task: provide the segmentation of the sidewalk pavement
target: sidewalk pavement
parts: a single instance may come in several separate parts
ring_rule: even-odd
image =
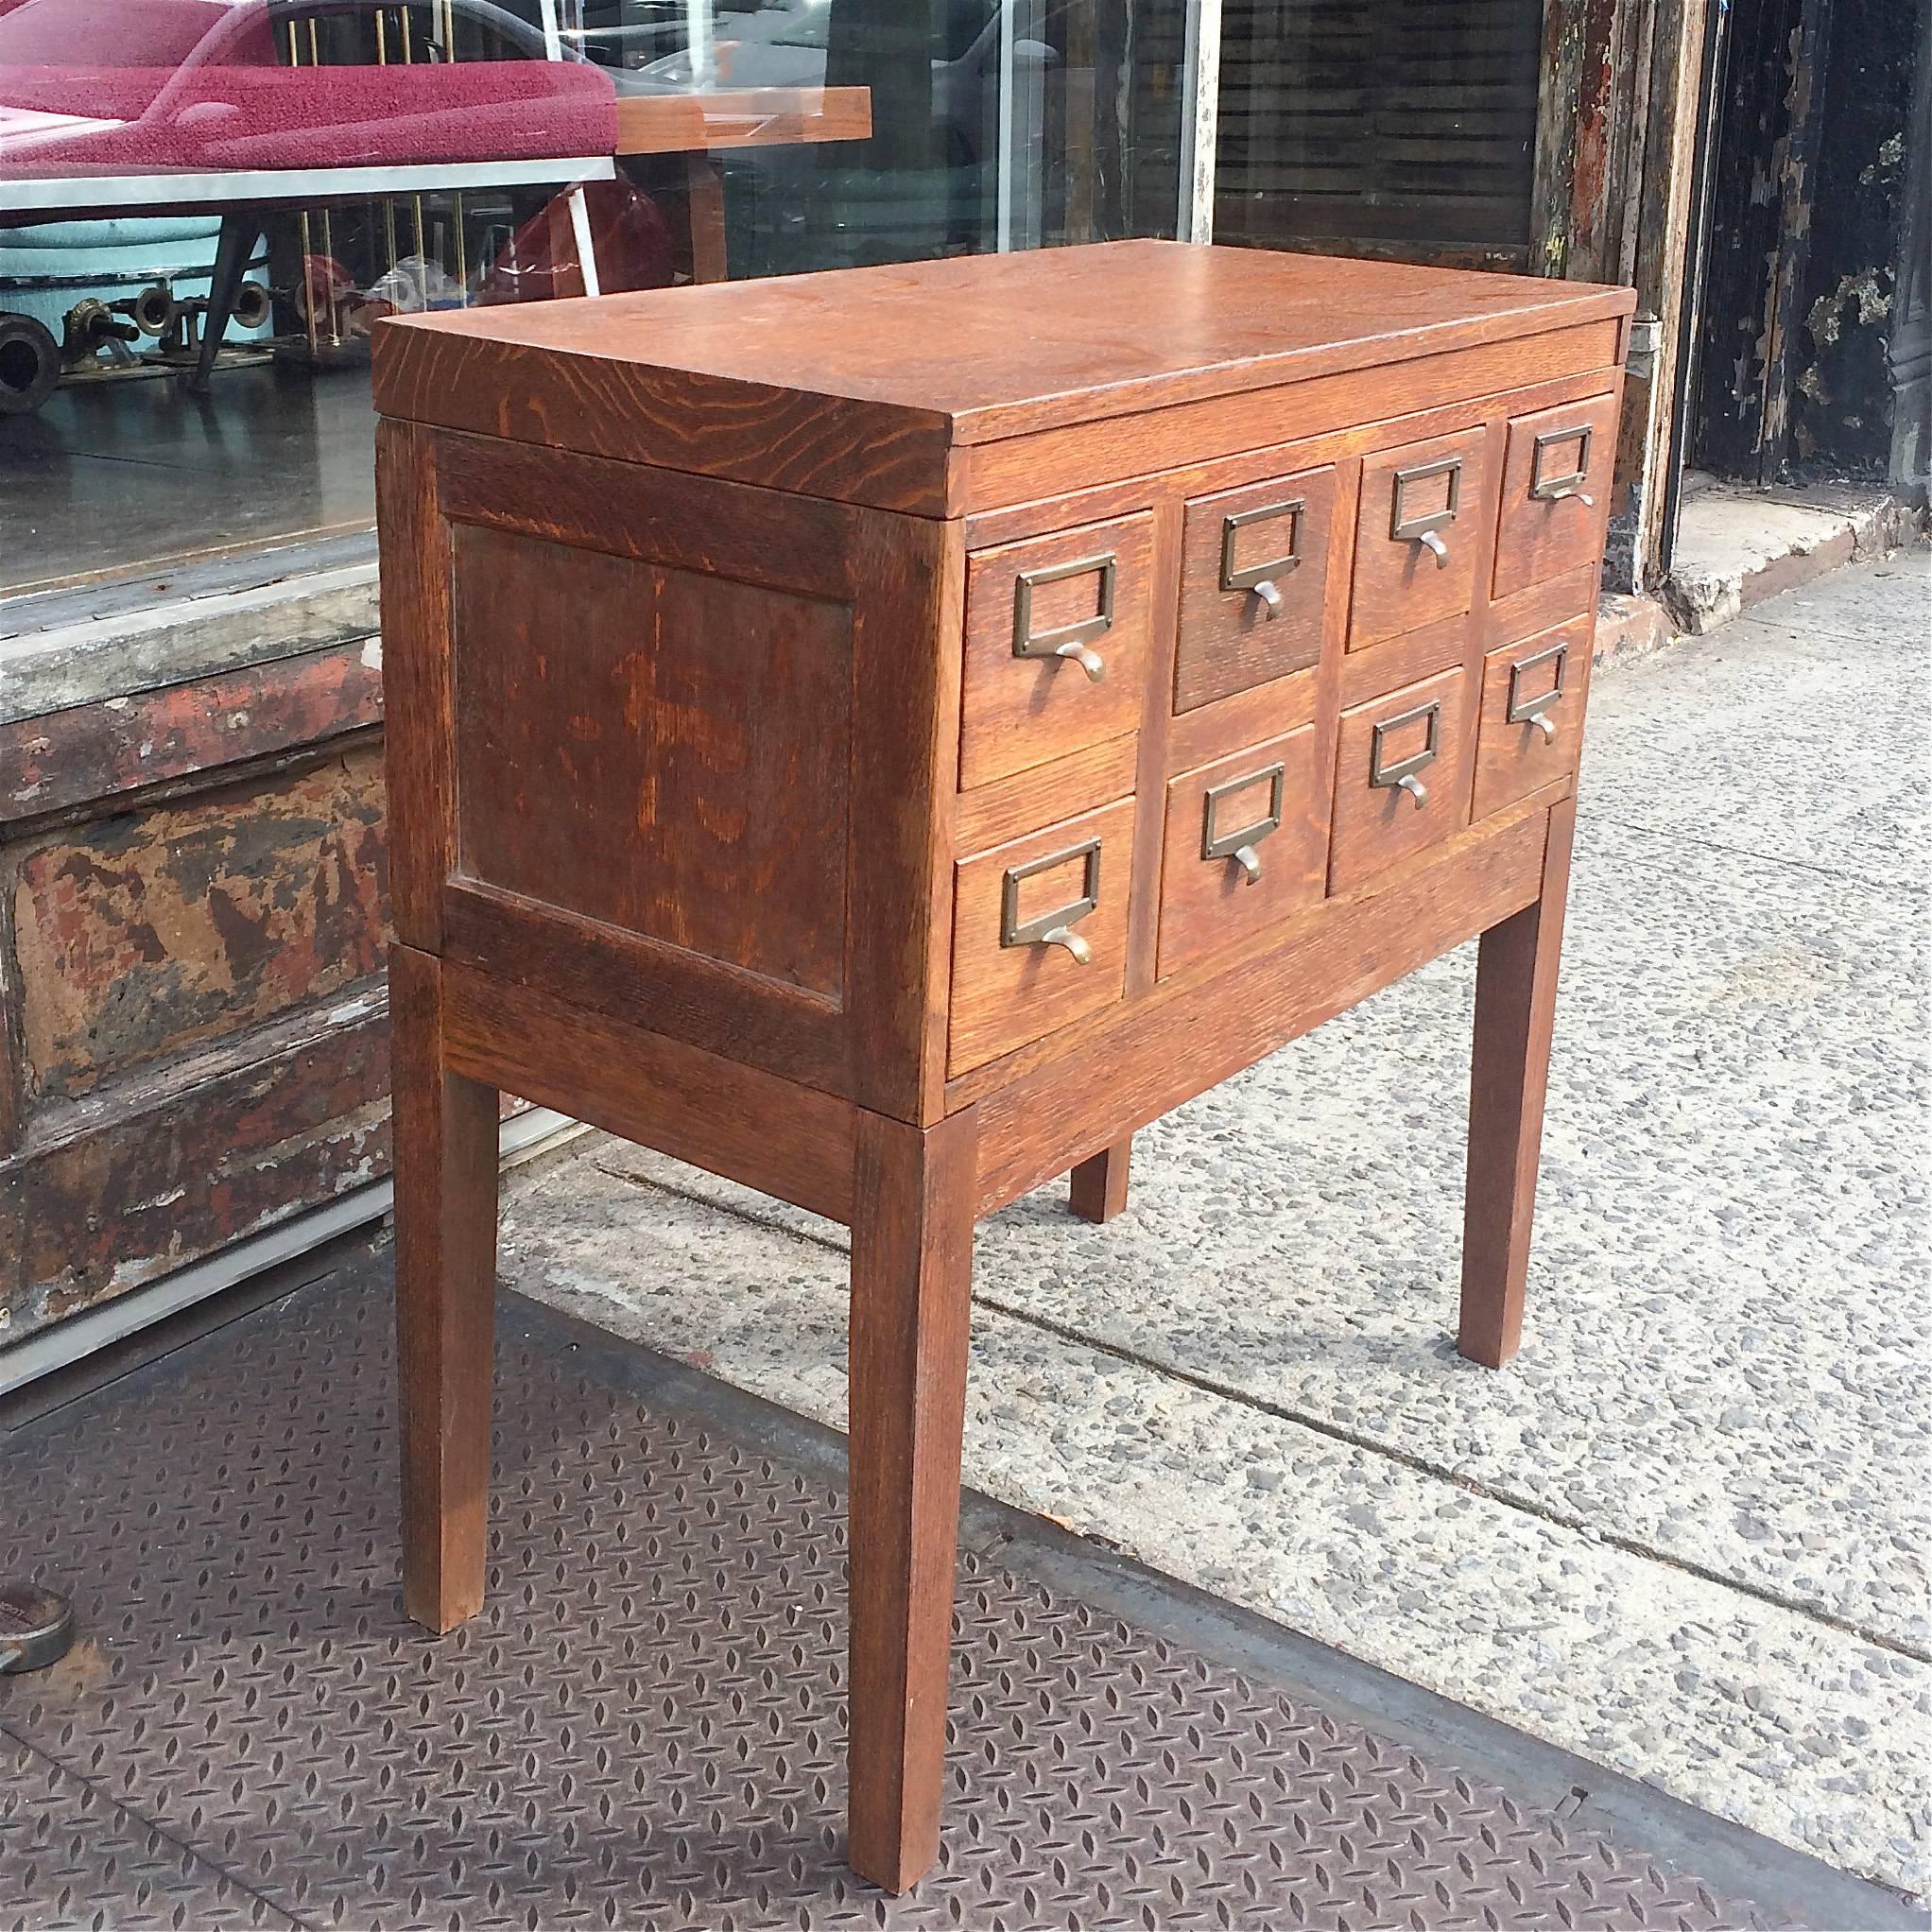
[[[1507,1722],[1865,1875],[1920,1892],[1932,1884],[1932,1628],[1926,1588],[1932,1525],[1932,1268],[1927,1240],[1927,719],[1932,576],[1922,549],[1788,593],[1711,637],[1599,671],[1595,681],[1524,1354],[1496,1374],[1453,1354],[1475,946],[1465,947],[1139,1135],[1129,1212],[1102,1230],[1071,1218],[1057,1188],[1020,1200],[980,1228],[965,1480]],[[844,1419],[844,1230],[601,1135],[513,1191],[502,1223],[506,1283],[817,1418]]]

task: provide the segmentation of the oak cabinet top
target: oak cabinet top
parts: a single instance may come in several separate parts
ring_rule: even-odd
[[[392,319],[376,330],[374,401],[383,415],[543,445],[764,482],[803,493],[943,515],[961,507],[950,468],[976,446],[1324,377],[1398,366],[1460,350],[1618,320],[1631,310],[1630,291],[1596,285],[1156,241],[1130,241]]]

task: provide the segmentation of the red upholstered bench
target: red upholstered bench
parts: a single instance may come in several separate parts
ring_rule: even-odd
[[[194,387],[204,387],[266,208],[511,181],[569,183],[610,178],[619,135],[615,90],[608,73],[577,59],[548,60],[541,34],[488,0],[456,0],[457,12],[528,48],[531,58],[360,65],[278,65],[277,47],[290,26],[323,15],[373,12],[375,0],[0,0],[0,224],[202,207],[222,209],[222,227]]]

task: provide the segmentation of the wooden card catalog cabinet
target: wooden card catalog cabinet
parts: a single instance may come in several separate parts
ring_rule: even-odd
[[[496,1088],[509,1088],[851,1225],[851,1863],[885,1888],[908,1886],[936,1855],[974,1219],[1069,1171],[1074,1212],[1102,1220],[1123,1206],[1133,1130],[1461,940],[1481,934],[1459,1327],[1462,1352],[1497,1367],[1516,1349],[1629,294],[1615,289],[1381,264],[1132,243],[414,318],[377,331],[381,527],[396,946],[393,979],[406,1599],[438,1630],[475,1613],[484,1592]]]

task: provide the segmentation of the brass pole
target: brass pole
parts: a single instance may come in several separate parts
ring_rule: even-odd
[[[331,275],[329,290],[329,326],[331,347],[340,346],[339,322],[335,303],[332,279],[334,267],[333,229],[331,212],[325,205],[320,212],[320,219],[323,253]],[[312,18],[308,22],[308,37],[311,65],[320,65],[318,28],[316,21]]]
[[[386,196],[383,200],[383,216],[388,266],[392,276],[398,265],[394,198]],[[377,60],[379,67],[388,65],[386,21],[386,9],[379,6],[374,14]]]
[[[422,196],[416,193],[412,198],[413,224],[415,259],[420,263],[424,260],[424,221]],[[414,64],[413,41],[409,7],[405,4],[399,9],[404,60],[405,64]]]
[[[302,308],[308,350],[313,363],[318,352],[318,335],[315,314],[314,263],[310,214],[304,207],[299,214]],[[296,23],[290,21],[288,28],[290,68],[298,68],[301,64]]]

